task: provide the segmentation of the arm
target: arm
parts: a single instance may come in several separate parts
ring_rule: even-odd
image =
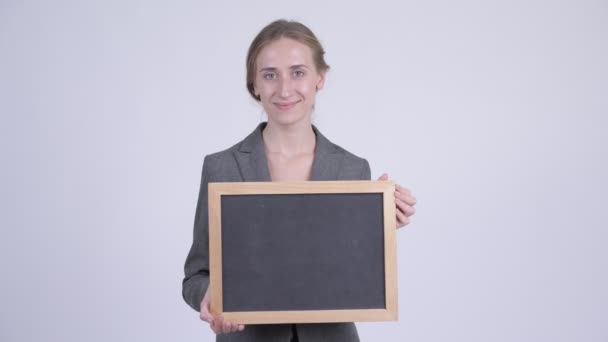
[[[185,274],[182,285],[182,296],[188,305],[200,313],[200,319],[209,323],[212,330],[217,334],[239,331],[244,330],[244,325],[240,325],[232,322],[224,321],[222,316],[214,317],[209,311],[210,298],[208,289],[209,283],[209,249],[208,226],[208,184],[210,180],[210,174],[209,169],[211,168],[209,158],[205,157],[202,174],[198,200],[194,222],[193,241],[191,248],[186,260],[184,268]]]
[[[184,268],[185,275],[182,285],[182,295],[187,304],[195,310],[200,312],[200,305],[209,284],[209,266],[208,243],[208,199],[209,163],[206,156],[203,164],[201,181],[197,206],[195,214],[192,246],[186,260]]]

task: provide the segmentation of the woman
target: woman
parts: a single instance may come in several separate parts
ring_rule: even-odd
[[[368,161],[352,154],[327,140],[311,122],[311,115],[314,108],[316,93],[323,88],[326,73],[329,67],[325,62],[323,49],[316,37],[307,27],[297,22],[278,20],[266,26],[253,41],[249,49],[247,59],[247,88],[251,96],[262,105],[268,117],[267,123],[262,123],[245,139],[227,150],[206,156],[203,165],[202,179],[195,219],[193,243],[185,264],[185,277],[183,283],[183,297],[192,308],[200,312],[200,318],[210,324],[211,328],[217,335],[217,341],[320,341],[358,341],[358,335],[354,323],[253,325],[246,327],[209,314],[209,287],[207,187],[208,182],[268,181],[345,180],[367,180],[371,179]],[[415,199],[406,188],[396,185],[397,228],[406,225],[414,211]],[[378,179],[387,180],[388,176],[384,174]]]

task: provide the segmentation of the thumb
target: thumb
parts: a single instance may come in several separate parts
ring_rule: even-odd
[[[210,306],[209,291],[207,290],[201,302],[200,307],[200,319],[207,322],[212,323],[214,319],[213,315],[210,312]]]
[[[206,322],[211,323],[214,321],[214,317],[213,316],[209,311],[207,307],[202,307],[200,313],[200,319]]]
[[[214,320],[214,318],[212,314],[210,313],[209,308],[209,303],[207,302],[208,303],[203,303],[203,305],[201,305],[200,315],[200,319],[207,322],[212,323]]]
[[[389,177],[387,173],[383,173],[378,179],[380,181],[385,181],[389,179]]]

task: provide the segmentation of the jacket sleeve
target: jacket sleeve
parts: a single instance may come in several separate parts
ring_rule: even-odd
[[[208,193],[209,171],[210,167],[208,157],[204,158],[199,194],[194,220],[193,239],[190,250],[185,262],[184,270],[185,276],[182,283],[182,295],[187,304],[195,310],[200,312],[200,304],[209,284],[209,255],[208,251],[209,247],[208,238]]]

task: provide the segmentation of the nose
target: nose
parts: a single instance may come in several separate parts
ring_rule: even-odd
[[[293,84],[291,79],[287,78],[283,78],[280,80],[279,89],[279,93],[281,97],[287,98],[291,96]]]

